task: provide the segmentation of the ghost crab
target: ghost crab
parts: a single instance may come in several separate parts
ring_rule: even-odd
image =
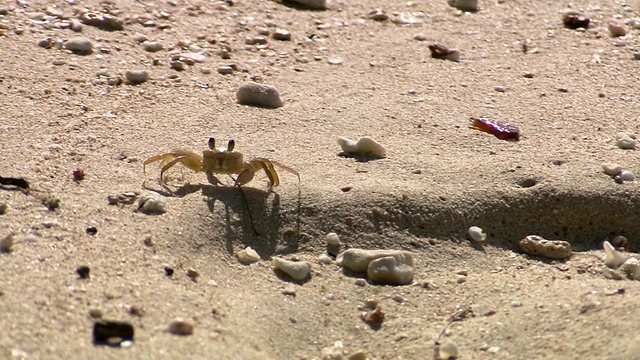
[[[256,158],[249,161],[245,161],[242,152],[234,151],[235,143],[233,139],[229,140],[226,148],[215,148],[215,140],[212,136],[208,141],[209,150],[204,150],[201,156],[193,152],[179,149],[172,152],[154,156],[144,161],[144,171],[146,171],[146,165],[160,161],[161,172],[160,173],[160,182],[163,183],[163,174],[177,163],[181,163],[188,168],[196,172],[204,172],[209,182],[214,185],[218,185],[222,184],[220,180],[216,178],[215,174],[226,174],[231,176],[237,186],[248,184],[254,177],[255,173],[261,169],[264,170],[269,180],[269,191],[280,184],[279,177],[274,165],[296,175],[300,181],[299,173],[291,168],[265,158]]]

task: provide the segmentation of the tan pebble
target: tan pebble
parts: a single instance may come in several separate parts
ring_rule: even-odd
[[[0,252],[3,253],[9,253],[13,251],[14,239],[13,240],[14,235],[13,234],[9,234],[2,239],[0,241]]]
[[[615,22],[610,22],[608,25],[608,29],[612,37],[619,37],[624,36],[627,34],[627,30],[625,26],[619,23]]]
[[[603,172],[608,175],[613,177],[614,176],[618,175],[623,170],[622,166],[616,163],[603,163],[602,166]]]
[[[187,275],[190,279],[195,280],[201,275],[195,270],[193,269],[188,269],[187,271]]]
[[[452,341],[449,340],[439,345],[438,353],[439,355],[439,359],[456,359],[458,356],[458,348],[456,344]]]
[[[272,86],[252,82],[248,82],[240,86],[236,92],[236,97],[239,104],[250,105],[271,108],[277,108],[283,106],[284,104],[280,97],[278,90]]]
[[[367,271],[367,275],[369,279],[377,283],[393,285],[404,285],[409,284],[412,282],[414,274],[414,268],[404,263],[396,261],[396,257],[390,256],[377,259],[370,262]]]
[[[548,240],[536,235],[529,235],[522,239],[519,243],[522,250],[526,253],[530,255],[545,257],[555,259],[561,259],[570,257],[572,255],[572,251],[570,243],[560,240]]]
[[[188,335],[192,335],[194,332],[194,325],[190,323],[183,320],[175,320],[169,324],[168,329],[169,332],[176,335],[181,335],[185,336]]]
[[[385,257],[394,257],[397,264],[405,264],[413,268],[413,254],[407,251],[391,250],[369,250],[354,248],[343,251],[337,256],[336,260],[339,265],[355,272],[363,273],[367,272],[370,262],[377,259]]]
[[[246,248],[237,252],[236,255],[240,263],[245,264],[251,264],[260,261],[260,257],[259,255],[255,250],[250,247],[246,247]]]

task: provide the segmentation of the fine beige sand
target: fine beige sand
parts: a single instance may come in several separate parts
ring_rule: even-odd
[[[573,5],[592,20],[588,30],[565,29],[561,17],[569,3],[555,1],[483,0],[477,13],[461,13],[443,1],[330,1],[327,10],[310,10],[273,1],[71,1],[18,0],[0,5],[0,176],[27,179],[28,193],[9,185],[0,186],[0,203],[8,207],[0,219],[0,239],[14,233],[12,252],[0,253],[0,359],[336,359],[353,355],[353,359],[433,359],[435,340],[455,342],[461,359],[633,359],[640,353],[637,337],[640,282],[603,275],[602,241],[620,235],[640,247],[640,192],[637,180],[619,184],[602,171],[602,163],[615,163],[640,176],[640,152],[618,148],[615,137],[621,132],[634,136],[639,133],[638,29],[640,2],[588,1]],[[211,136],[223,145],[231,138],[246,158],[266,157],[297,170],[301,178],[281,170],[281,185],[268,194],[266,176],[261,172],[244,188],[245,200],[228,176],[219,176],[224,186],[210,186],[205,175],[177,165],[167,172],[167,186],[160,186],[158,166],[143,167],[144,159],[176,149],[204,151]],[[335,262],[323,265],[317,259],[326,252],[325,234],[336,231],[345,248],[409,250],[415,255],[414,285],[356,284],[358,276],[344,272]],[[525,255],[517,242],[529,234],[569,241],[576,253],[562,262]],[[135,328],[134,344],[126,349],[92,344],[92,331],[98,315],[106,320],[127,322]],[[235,90],[250,80],[277,87],[285,106],[272,109],[237,104]],[[382,159],[344,157],[336,140],[340,136],[356,139],[370,135],[387,149]],[[108,196],[134,192],[157,195],[167,205],[164,215],[149,215],[136,211],[138,204],[109,205]],[[470,127],[472,116],[505,120],[521,129],[521,141],[505,141]],[[122,31],[85,25],[76,33],[67,24],[85,10],[109,12],[124,22]],[[275,256],[312,262],[311,278],[295,283],[273,272],[271,261]],[[372,328],[360,318],[366,300],[376,300],[386,317],[380,326]],[[91,54],[71,53],[57,45],[77,36],[88,38],[94,47]],[[431,58],[428,46],[436,42],[460,51],[460,62]],[[187,63],[181,72],[171,67],[172,55],[204,53],[204,62]],[[251,265],[240,265],[234,254],[250,245],[263,260]],[[166,329],[177,318],[194,325],[193,335],[173,335]],[[474,224],[488,233],[486,244],[470,243],[465,231]],[[134,86],[126,81],[125,71],[147,70],[150,80]],[[627,36],[612,37],[607,27],[612,20],[626,26]],[[275,40],[272,35],[278,27],[290,31],[291,40]],[[150,53],[140,41],[160,42],[162,50]],[[376,22],[367,15],[379,8],[389,19]],[[49,211],[42,199],[60,199],[59,207]],[[82,280],[75,270],[88,265],[91,277]],[[76,168],[85,172],[83,180],[73,181]],[[231,66],[233,74],[217,73],[222,66]]]

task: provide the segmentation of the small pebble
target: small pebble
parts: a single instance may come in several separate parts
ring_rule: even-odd
[[[548,240],[536,235],[529,235],[522,239],[519,243],[522,250],[529,255],[539,256],[554,259],[562,259],[570,257],[572,254],[571,246],[569,242],[558,240]]]
[[[236,253],[236,256],[240,263],[247,265],[250,264],[258,262],[261,259],[259,255],[255,250],[250,247],[246,247],[245,249],[241,250]]]
[[[373,260],[368,264],[367,275],[369,279],[377,283],[392,285],[404,285],[409,284],[412,282],[414,274],[414,268],[403,262],[398,262],[394,256],[387,257],[384,257]]]
[[[293,296],[295,297],[297,293],[295,286],[291,285],[282,290],[282,294],[284,295]]]
[[[53,211],[60,207],[61,202],[61,199],[54,195],[46,195],[42,200],[43,205],[50,211]]]
[[[504,92],[506,91],[504,86],[496,86],[494,89],[495,91],[500,92]]]
[[[96,235],[98,231],[96,227],[95,226],[91,226],[86,229],[86,233],[90,235]]]
[[[124,21],[110,14],[105,13],[91,12],[85,12],[80,15],[79,19],[85,24],[90,26],[94,26],[103,29],[111,31],[116,30],[124,30]]]
[[[290,0],[291,2],[296,3],[304,7],[311,9],[323,10],[327,9],[327,1],[325,0]]]
[[[148,52],[157,52],[163,50],[163,46],[162,43],[156,42],[152,42],[146,41],[142,43],[143,48]]]
[[[91,41],[87,38],[83,37],[74,37],[65,42],[64,43],[64,48],[78,54],[90,54],[93,50],[93,45]]]
[[[640,280],[640,261],[634,257],[629,257],[620,267],[621,271],[626,274],[629,279],[634,280]]]
[[[236,93],[237,101],[241,104],[258,106],[270,108],[277,108],[283,106],[284,104],[280,97],[278,90],[275,87],[253,82],[243,84],[239,87]]]
[[[362,320],[366,323],[372,326],[380,326],[384,320],[385,318],[385,314],[386,313],[382,312],[380,305],[376,305],[374,309],[370,311],[366,312],[361,315]]]
[[[183,71],[187,69],[187,64],[181,61],[172,61],[169,63],[169,67],[174,70],[179,71]]]
[[[206,60],[206,56],[200,53],[194,52],[191,52],[187,53],[181,53],[179,56],[180,60],[186,62],[190,65],[194,64],[195,63],[201,63],[205,61]]]
[[[378,156],[382,157],[386,155],[386,149],[379,143],[375,140],[367,136],[365,136],[356,141],[343,137],[338,137],[337,141],[340,146],[345,153],[357,155],[369,155]]]
[[[327,60],[327,62],[331,65],[342,65],[343,63],[343,59],[339,57],[329,57]]]
[[[0,241],[0,253],[9,253],[13,251],[13,247],[14,243],[13,234],[9,234],[2,239]]]
[[[377,259],[385,257],[393,257],[396,259],[396,263],[403,264],[413,267],[413,254],[407,251],[391,250],[368,250],[355,248],[351,248],[339,254],[336,260],[339,265],[355,272],[362,273],[367,273],[370,262]]]
[[[94,308],[89,310],[89,316],[96,319],[102,318],[103,314],[101,310],[99,309]]]
[[[47,38],[40,40],[37,43],[38,46],[47,49],[52,47],[53,45],[53,41],[51,37],[47,37]]]
[[[361,350],[359,350],[347,356],[347,360],[367,360],[367,356],[365,352]]]
[[[311,265],[310,263],[302,261],[293,261],[287,260],[280,258],[274,257],[272,262],[275,269],[280,271],[288,275],[293,279],[297,281],[301,281],[305,279],[309,276]]]
[[[85,179],[85,173],[82,169],[78,168],[72,172],[72,174],[74,181],[79,182]]]
[[[621,165],[614,163],[604,163],[602,164],[603,172],[606,174],[612,177],[617,175],[621,173],[623,169]]]
[[[631,171],[627,170],[623,170],[617,175],[616,176],[616,177],[625,182],[629,181],[633,181],[635,180],[635,176],[634,175]]]
[[[277,28],[272,35],[272,36],[275,40],[286,41],[290,40],[291,38],[291,33],[285,29]]]
[[[8,210],[8,206],[7,203],[0,203],[0,215],[2,215],[6,214],[7,210]]]
[[[389,19],[389,16],[381,9],[376,9],[371,11],[370,11],[367,16],[370,19],[376,21],[385,21]]]
[[[619,23],[615,22],[609,22],[608,27],[608,29],[612,37],[619,37],[624,36],[627,34],[627,30],[625,26]]]
[[[234,70],[233,67],[227,65],[223,65],[223,66],[218,67],[217,72],[222,75],[229,75],[233,74]]]
[[[340,246],[341,244],[339,237],[335,232],[331,232],[327,234],[325,238],[327,245],[332,246]]]
[[[86,279],[90,278],[90,269],[88,266],[84,265],[83,266],[79,266],[76,270],[76,272],[78,275],[80,279]]]
[[[425,34],[419,33],[414,35],[413,39],[419,41],[425,41],[427,40],[427,36]]]
[[[173,268],[169,266],[165,266],[164,269],[165,275],[168,276],[172,276],[174,274],[174,270]]]
[[[449,5],[458,9],[462,11],[473,12],[478,11],[479,7],[478,6],[478,0],[447,0],[447,1]]]
[[[325,254],[321,254],[317,259],[317,262],[322,265],[327,265],[332,263],[333,261],[333,260],[329,255]]]
[[[245,44],[248,45],[262,45],[267,44],[268,40],[263,36],[256,36],[254,37],[249,37],[245,39]]]
[[[636,144],[635,140],[631,136],[624,132],[619,132],[616,136],[616,144],[620,149],[631,150],[635,149],[636,148]]]
[[[184,336],[191,335],[194,333],[194,325],[190,323],[183,320],[178,319],[171,322],[168,327],[168,332],[169,332],[175,335],[180,335]]]
[[[70,29],[75,32],[81,32],[83,27],[82,22],[77,19],[73,18],[71,19],[70,20]]]
[[[200,275],[196,270],[190,268],[190,269],[187,270],[187,275],[191,280],[195,281]]]
[[[139,198],[138,203],[138,210],[146,214],[162,214],[166,212],[166,206],[164,202],[157,194],[153,193],[147,193]]]
[[[578,11],[572,9],[568,9],[563,12],[562,18],[564,26],[568,28],[573,29],[584,28],[584,29],[588,28],[590,21],[591,20]]]
[[[475,226],[470,226],[472,227],[469,227],[467,232],[470,238],[475,241],[478,242],[483,242],[486,240],[487,236],[483,229],[479,227]]]
[[[355,281],[355,285],[362,287],[366,286],[367,282],[365,279],[361,278],[357,278]]]
[[[125,76],[128,82],[132,84],[140,84],[145,82],[149,80],[149,73],[145,70],[129,70],[125,72]]]

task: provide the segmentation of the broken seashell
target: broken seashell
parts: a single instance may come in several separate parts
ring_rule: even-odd
[[[254,263],[260,261],[260,257],[258,253],[253,249],[250,247],[246,247],[246,248],[237,252],[236,253],[236,257],[238,258],[239,262],[246,265]]]
[[[345,153],[352,154],[362,155],[385,156],[386,150],[382,145],[375,140],[367,136],[365,136],[356,141],[343,137],[339,137],[337,141],[340,146]]]
[[[603,257],[603,261],[608,268],[616,269],[625,262],[626,258],[619,252],[617,251],[609,241],[604,241],[603,245],[605,253],[605,256]]]
[[[621,271],[625,273],[629,279],[636,280],[640,280],[640,262],[637,258],[633,257],[629,257],[620,267]]]
[[[479,242],[483,242],[487,239],[487,235],[482,228],[476,226],[472,226],[468,228],[468,234],[470,238],[474,241]]]

